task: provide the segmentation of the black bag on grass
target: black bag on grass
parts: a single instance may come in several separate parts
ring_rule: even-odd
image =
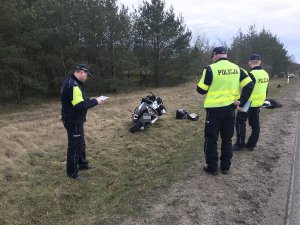
[[[187,111],[184,109],[177,109],[176,112],[176,119],[186,119],[194,121],[196,121],[200,118],[199,117],[196,113],[191,113]]]
[[[176,112],[176,119],[187,119],[188,112],[184,109],[177,109]]]

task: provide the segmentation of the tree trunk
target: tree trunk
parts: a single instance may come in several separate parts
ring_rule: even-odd
[[[156,35],[155,52],[155,66],[154,64],[155,70],[156,85],[158,88],[161,84],[160,69],[160,45],[159,34]]]

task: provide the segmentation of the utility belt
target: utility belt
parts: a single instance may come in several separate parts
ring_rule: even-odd
[[[68,123],[72,123],[76,124],[83,123],[87,120],[83,119],[85,120],[76,119],[64,116],[62,116],[61,119],[65,124],[65,122]]]
[[[236,109],[236,106],[233,104],[231,104],[227,106],[218,107],[208,108],[204,108],[208,111],[232,111]]]

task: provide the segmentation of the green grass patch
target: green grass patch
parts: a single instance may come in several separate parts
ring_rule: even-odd
[[[201,127],[198,122],[184,121],[178,121],[173,119],[158,122],[145,131],[132,134],[125,130],[123,134],[114,136],[111,140],[106,140],[107,145],[98,146],[95,142],[95,149],[87,153],[90,160],[97,166],[95,170],[81,172],[90,179],[86,182],[77,182],[66,178],[64,161],[65,147],[60,145],[38,151],[28,151],[19,161],[20,165],[16,171],[10,173],[5,181],[1,183],[1,202],[0,209],[2,213],[1,224],[68,224],[72,221],[76,224],[113,224],[128,215],[137,216],[146,216],[148,207],[157,199],[159,193],[176,181],[185,169],[189,167],[190,162],[194,160],[195,156],[200,157],[200,148],[202,141]]]

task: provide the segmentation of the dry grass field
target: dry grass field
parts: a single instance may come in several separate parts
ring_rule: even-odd
[[[204,116],[204,109],[200,110],[200,120],[196,122],[188,121],[179,121],[175,119],[175,112],[177,108],[185,108],[193,112],[199,113],[202,98],[195,91],[195,83],[190,83],[178,87],[153,89],[151,90],[162,98],[167,109],[167,114],[163,116],[154,124],[144,131],[132,134],[128,131],[131,124],[131,114],[136,106],[140,103],[141,98],[148,94],[148,90],[137,92],[133,94],[123,94],[111,96],[103,106],[94,108],[89,111],[85,128],[87,147],[87,156],[91,163],[97,165],[95,170],[82,172],[90,179],[84,183],[73,182],[66,177],[65,167],[67,138],[65,129],[59,120],[60,110],[60,100],[45,103],[15,110],[2,109],[0,123],[0,158],[0,180],[1,184],[0,197],[0,224],[93,224],[110,223],[121,218],[127,214],[140,214],[152,199],[156,198],[156,191],[168,185],[178,177],[178,173],[188,167],[189,162],[203,153],[200,149],[203,135],[201,126]]]
[[[40,225],[49,224],[116,224],[128,215],[133,216],[146,216],[147,210],[171,184],[179,179],[193,161],[197,160],[204,161],[202,149],[203,141],[203,127],[205,112],[202,106],[203,97],[195,93],[196,81],[176,87],[152,89],[153,92],[162,98],[167,109],[167,114],[162,116],[157,122],[144,131],[131,134],[128,130],[131,124],[131,114],[136,106],[140,103],[141,98],[148,94],[148,90],[127,94],[112,95],[103,106],[94,108],[89,111],[85,128],[88,160],[97,166],[95,170],[81,172],[89,180],[85,182],[77,182],[67,178],[65,168],[67,139],[65,130],[59,119],[60,115],[60,100],[24,107],[20,106],[16,109],[1,109],[0,116],[0,158],[0,224],[36,224]],[[199,115],[199,121],[175,120],[175,112],[177,108],[184,108]],[[271,82],[270,93],[276,93],[276,86],[280,81],[276,80]],[[287,88],[281,79],[282,89]]]

